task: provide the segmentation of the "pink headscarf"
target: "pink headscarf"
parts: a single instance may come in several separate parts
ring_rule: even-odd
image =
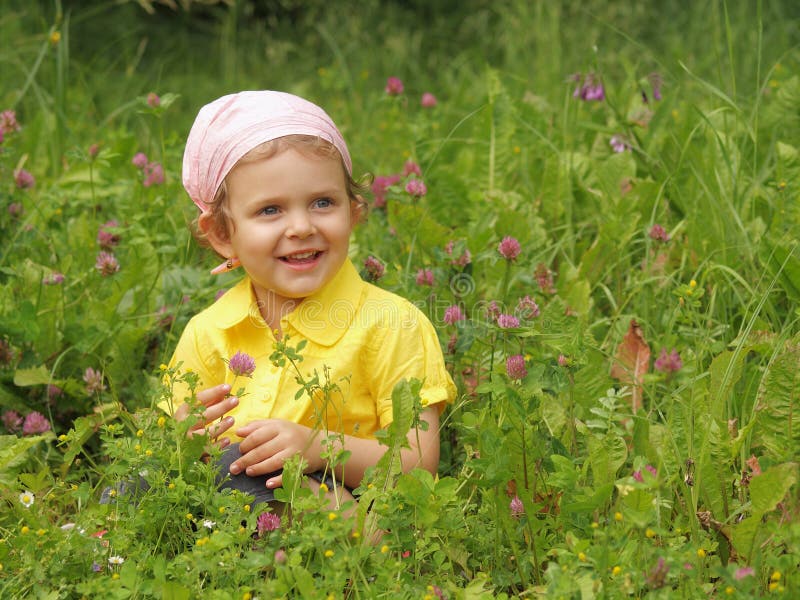
[[[317,136],[331,143],[340,153],[348,173],[352,173],[352,163],[345,141],[331,118],[318,106],[295,95],[274,91],[245,91],[224,96],[204,106],[199,112],[189,134],[184,155],[182,178],[184,187],[195,204],[205,212],[227,174],[244,155],[261,143],[288,135],[299,134]]]

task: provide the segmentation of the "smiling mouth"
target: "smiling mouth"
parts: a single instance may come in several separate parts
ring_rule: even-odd
[[[307,251],[305,252],[301,252],[279,257],[280,260],[284,262],[298,264],[312,262],[322,255],[322,251]]]

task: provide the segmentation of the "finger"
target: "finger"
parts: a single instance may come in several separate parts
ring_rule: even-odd
[[[217,403],[224,399],[231,390],[231,386],[228,384],[222,384],[202,390],[197,393],[197,402],[207,407]]]
[[[232,396],[218,403],[212,405],[203,412],[203,416],[205,423],[211,423],[224,416],[229,411],[239,405],[239,398]]]
[[[228,447],[231,443],[231,442],[230,438],[225,437],[220,439],[215,442],[218,448],[222,450]]]
[[[262,444],[249,451],[242,450],[242,441],[238,448],[243,455],[233,462],[230,467],[230,472],[235,475],[244,472],[248,475],[254,476],[272,472],[282,467],[284,458],[275,458],[281,449],[271,444]],[[275,466],[271,468],[263,469],[266,464]]]
[[[285,462],[285,456],[278,454],[280,455],[274,455],[269,458],[246,467],[245,472],[248,476],[253,476],[266,475],[282,469]]]
[[[260,447],[266,446],[275,440],[281,431],[272,425],[267,424],[260,427],[247,434],[247,427],[239,428],[235,431],[236,435],[244,439],[240,444],[240,452],[244,455]]]
[[[267,488],[272,489],[282,487],[282,474],[281,474],[267,480],[266,485]]]
[[[269,427],[274,421],[270,419],[262,419],[249,422],[235,431],[236,435],[243,438],[248,437],[252,433],[258,429],[262,427]]]
[[[208,434],[213,439],[217,438],[233,426],[235,421],[234,417],[229,417],[224,418],[220,421],[213,424],[207,427],[206,430]]]

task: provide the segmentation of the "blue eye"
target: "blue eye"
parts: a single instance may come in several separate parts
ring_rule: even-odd
[[[267,215],[269,216],[277,214],[278,210],[279,209],[275,206],[266,206],[260,210],[260,214]]]
[[[318,208],[328,208],[334,206],[334,201],[330,198],[325,197],[315,200],[314,205]]]

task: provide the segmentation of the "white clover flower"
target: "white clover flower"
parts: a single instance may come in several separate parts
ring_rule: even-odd
[[[27,509],[34,504],[35,498],[34,494],[26,490],[19,494],[19,500]]]
[[[111,556],[108,560],[109,564],[113,566],[118,566],[123,564],[125,559],[123,557],[119,556]]]
[[[213,528],[216,524],[215,522],[207,519],[203,521],[202,525],[207,528],[209,529],[213,529]]]

